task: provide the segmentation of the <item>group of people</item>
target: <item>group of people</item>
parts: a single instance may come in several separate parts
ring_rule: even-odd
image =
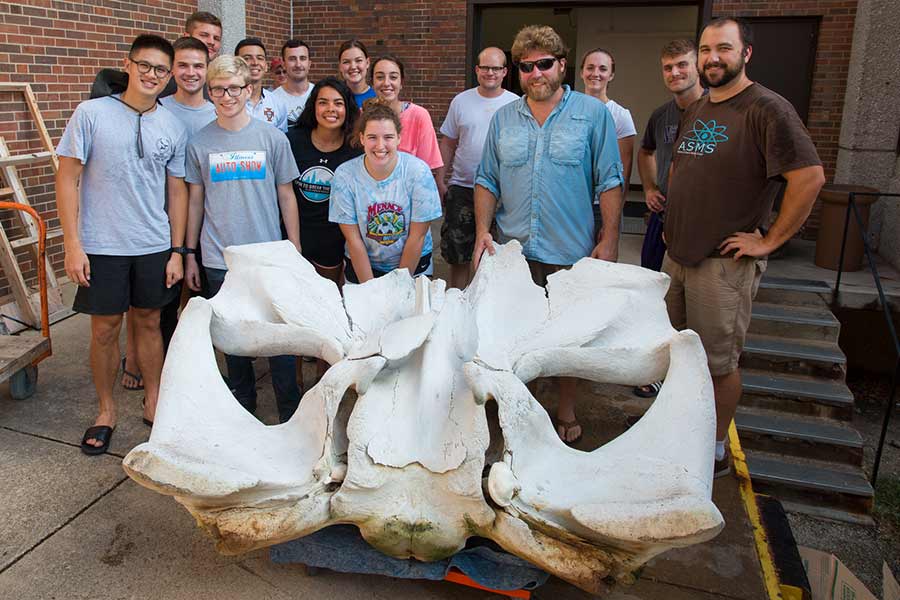
[[[82,450],[90,455],[106,452],[117,418],[112,393],[120,358],[117,338],[126,312],[135,332],[122,367],[145,389],[144,421],[153,425],[164,349],[172,333],[159,314],[177,314],[182,277],[187,288],[208,297],[219,291],[227,271],[222,251],[226,246],[288,239],[324,278],[359,284],[401,267],[416,275],[433,273],[431,223],[443,215],[441,251],[451,268],[450,285],[465,288],[483,253],[494,253],[493,241],[519,240],[536,284],[585,257],[617,261],[623,199],[629,179],[636,131],[630,113],[607,96],[616,66],[612,53],[599,47],[584,54],[580,66],[586,94],[563,85],[569,48],[550,26],[527,26],[517,34],[510,51],[523,93],[520,97],[502,88],[509,66],[501,48],[483,48],[474,67],[477,85],[453,98],[438,137],[427,109],[402,99],[406,65],[394,54],[372,58],[360,40],[345,41],[337,50],[337,76],[309,82],[310,48],[303,40],[287,40],[274,61],[259,38],[242,39],[232,55],[220,55],[221,23],[210,13],[194,13],[175,44],[153,35],[138,36],[125,59],[126,90],[79,104],[60,142],[57,196],[65,238],[65,271],[79,285],[74,309],[91,315],[91,366],[100,406],[98,417],[83,437]],[[796,112],[786,100],[748,79],[745,68],[752,54],[752,33],[741,20],[718,18],[704,28],[699,41],[674,40],[661,50],[661,74],[673,99],[653,112],[637,153],[638,171],[651,217],[641,263],[673,278],[666,300],[673,326],[697,330],[708,354],[717,405],[716,473],[725,472],[724,438],[741,393],[737,364],[749,320],[750,305],[768,254],[793,235],[805,219],[825,178],[816,151]],[[280,420],[288,420],[299,403],[295,356],[269,359]],[[556,426],[561,440],[574,445],[583,433],[575,412],[575,380],[560,378]],[[238,401],[252,413],[257,405],[252,359],[227,355],[228,381]],[[779,217],[764,231],[775,194],[785,188]],[[264,89],[263,79],[270,66],[286,78],[273,89]],[[660,384],[649,382],[635,393],[654,396]]]

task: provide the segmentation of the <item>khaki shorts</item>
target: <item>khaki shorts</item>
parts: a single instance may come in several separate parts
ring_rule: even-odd
[[[527,263],[534,283],[542,287],[546,287],[547,283],[547,278],[554,273],[563,270],[569,269],[572,265],[554,265],[543,263],[537,261],[527,260]]]
[[[670,276],[671,281],[665,300],[672,325],[677,329],[691,329],[698,332],[707,355],[710,372],[712,376],[725,376],[737,370],[751,316],[752,300],[756,294],[762,274],[766,269],[767,261],[748,257],[736,261],[730,258],[707,258],[694,267],[686,267],[674,262],[666,253],[661,270]]]

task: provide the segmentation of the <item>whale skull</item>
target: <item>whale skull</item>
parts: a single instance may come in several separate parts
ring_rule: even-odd
[[[699,337],[692,331],[675,332],[668,320],[663,299],[669,277],[636,267],[588,259],[549,277],[546,290],[533,284],[518,242],[495,247],[465,291],[445,290],[443,281],[412,277],[403,269],[363,284],[345,286],[343,299],[333,282],[320,277],[287,241],[226,248],[228,271],[222,290],[211,300],[193,298],[184,310],[165,363],[155,424],[149,441],[134,448],[122,462],[128,475],[147,488],[175,497],[215,539],[220,552],[234,554],[301,537],[334,523],[355,523],[368,543],[394,557],[436,561],[461,549],[470,535],[490,538],[507,550],[590,592],[602,592],[610,580],[628,580],[632,571],[664,550],[709,540],[723,528],[723,518],[711,500],[715,419],[711,379]],[[525,386],[528,380],[552,376],[571,376],[628,386],[666,378],[659,395],[644,417],[624,434],[590,453],[570,448],[560,441],[548,415]],[[213,349],[244,356],[300,355],[321,357],[332,365],[287,423],[267,427],[239,406],[219,374]],[[496,401],[503,438],[502,457],[482,479],[489,438],[484,402]]]

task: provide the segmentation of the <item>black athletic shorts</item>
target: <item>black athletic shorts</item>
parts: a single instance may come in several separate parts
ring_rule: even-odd
[[[441,238],[440,243],[442,256],[450,264],[462,264],[471,262],[475,239],[475,217],[474,212],[473,189],[459,186],[451,185],[445,197],[444,217],[441,227]]]
[[[421,257],[417,265],[413,276],[421,274],[428,270],[431,265],[432,259],[432,253],[430,252]],[[349,257],[345,257],[345,269],[344,274],[347,282],[356,284],[360,281],[353,268],[351,260]],[[373,269],[373,274],[375,278],[379,278],[390,272]]]
[[[300,236],[302,255],[309,261],[321,267],[331,268],[340,266],[344,260],[345,239],[338,225],[331,223],[318,224],[311,226],[304,226],[301,222]]]
[[[90,287],[78,287],[73,306],[76,312],[97,315],[112,315],[126,313],[130,307],[155,309],[163,307],[180,294],[180,283],[170,288],[165,287],[165,269],[171,254],[170,249],[158,253],[136,256],[88,255],[90,263]]]

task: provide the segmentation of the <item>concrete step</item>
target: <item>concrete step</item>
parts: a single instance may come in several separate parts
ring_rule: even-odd
[[[755,302],[752,308],[752,316],[749,328],[749,333],[754,334],[820,341],[837,342],[840,334],[840,321],[826,308],[765,303]]]
[[[755,301],[759,302],[805,306],[826,306],[831,297],[832,291],[830,285],[824,281],[774,277],[766,276],[761,280]]]
[[[818,342],[807,340],[748,334],[745,343],[740,362],[742,367],[784,373],[809,375],[833,379],[843,379],[846,372],[846,357],[835,342]]]
[[[843,381],[799,375],[794,375],[749,369],[741,370],[743,392],[741,402],[742,406],[774,410],[796,414],[814,416],[849,421],[853,419],[854,398],[852,393]]]
[[[789,457],[746,449],[745,454],[755,492],[768,493],[783,501],[829,508],[864,515],[870,514],[873,502],[874,491],[861,468]]]
[[[783,455],[814,459],[857,466],[861,466],[863,458],[863,441],[861,435],[851,426],[834,420],[808,416],[786,415],[780,412],[748,407],[740,407],[735,417],[735,423],[741,437],[741,443],[747,449],[760,450]]]

